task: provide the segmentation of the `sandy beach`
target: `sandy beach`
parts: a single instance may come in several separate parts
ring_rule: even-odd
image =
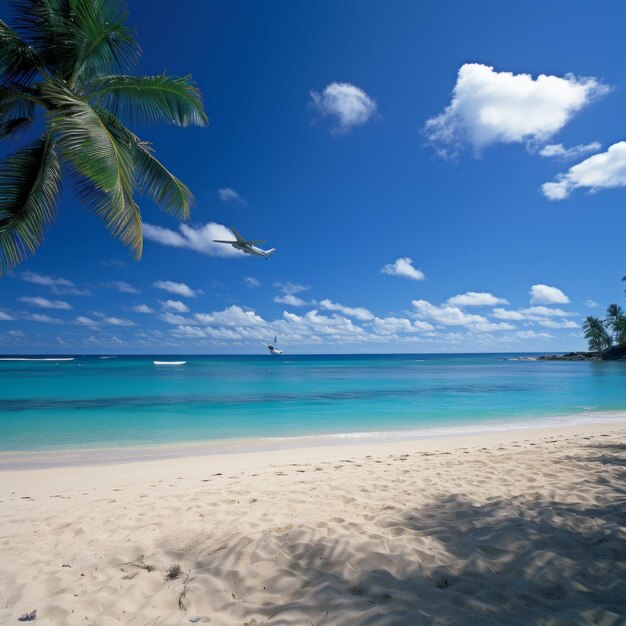
[[[626,495],[624,483],[626,421],[601,424],[389,443],[253,452],[120,464],[0,472],[0,622],[7,625],[36,610],[36,624],[166,624],[209,623],[214,625],[395,624],[626,624]]]

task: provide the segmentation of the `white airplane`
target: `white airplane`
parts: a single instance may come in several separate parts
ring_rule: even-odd
[[[279,349],[276,347],[277,341],[277,336],[275,335],[273,344],[269,344],[267,347],[269,351],[272,355],[281,355],[285,352],[284,351]]]
[[[230,244],[235,248],[247,254],[261,256],[268,260],[277,249],[273,248],[266,250],[257,247],[258,244],[266,243],[262,240],[245,240],[243,237],[235,228],[229,227],[229,229],[233,234],[236,240],[235,241],[219,240],[213,240],[214,242],[219,243]]]

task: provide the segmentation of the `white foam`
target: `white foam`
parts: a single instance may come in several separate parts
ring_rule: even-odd
[[[178,365],[182,365],[186,364],[186,361],[153,361],[153,364],[158,366],[169,365],[177,366]]]

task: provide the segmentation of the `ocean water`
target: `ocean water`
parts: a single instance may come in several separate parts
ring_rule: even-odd
[[[405,434],[482,428],[495,429],[508,425],[534,425],[553,417],[563,422],[602,418],[601,413],[626,411],[626,362],[548,362],[516,360],[516,355],[486,355],[220,356],[142,356],[107,358],[78,356],[71,360],[0,360],[0,451],[17,451],[115,447],[239,439],[272,438],[330,435],[361,436],[392,432]],[[185,365],[164,367],[153,364],[157,360],[187,360]]]

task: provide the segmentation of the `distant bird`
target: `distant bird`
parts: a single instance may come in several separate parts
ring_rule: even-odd
[[[242,251],[247,254],[255,255],[264,257],[267,261],[277,250],[274,248],[267,250],[263,250],[256,245],[264,243],[266,242],[262,240],[246,240],[235,228],[229,227],[229,229],[233,234],[236,240],[235,241],[229,240],[213,240],[214,242],[219,243],[230,244],[234,248]]]
[[[277,343],[277,336],[275,335],[273,344],[269,344],[267,347],[269,351],[272,355],[281,355],[285,352],[284,351],[276,347]]]

